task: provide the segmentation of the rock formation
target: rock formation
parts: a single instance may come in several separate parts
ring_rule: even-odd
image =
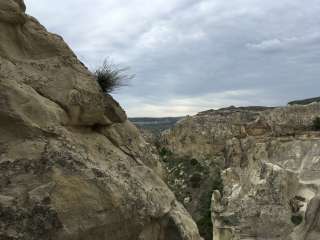
[[[128,121],[125,113],[112,97],[104,95],[89,71],[75,56],[60,36],[50,33],[34,18],[25,14],[25,6],[22,0],[0,0],[0,194],[0,239],[9,240],[80,240],[84,239],[97,240],[123,240],[127,239],[154,240],[168,239],[195,240],[200,239],[196,225],[162,180],[162,169],[157,158],[150,150],[134,126]]]
[[[276,108],[262,108],[258,107],[240,108],[233,107],[214,111],[207,111],[181,121],[172,129],[164,133],[162,137],[162,146],[169,151],[181,156],[190,156],[208,167],[216,165],[221,167],[223,190],[213,192],[212,199],[213,240],[256,240],[260,239],[277,240],[307,240],[320,239],[319,202],[320,170],[320,133],[312,130],[312,122],[320,113],[320,103],[313,103],[305,106],[298,105]],[[200,182],[199,188],[208,188]],[[199,201],[199,197],[193,196],[193,201]],[[209,178],[210,174],[202,178]],[[206,189],[210,191],[215,189]]]

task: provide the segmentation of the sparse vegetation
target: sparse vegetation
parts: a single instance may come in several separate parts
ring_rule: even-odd
[[[320,131],[320,117],[316,117],[313,121],[313,129],[317,131]]]
[[[212,224],[210,208],[209,208],[202,217],[198,222],[197,220],[197,224],[199,231],[200,235],[206,240],[209,240],[213,238],[213,224]]]
[[[215,164],[209,167],[205,163],[194,158],[178,156],[166,148],[161,148],[159,152],[160,156],[168,171],[168,184],[175,194],[178,200],[183,203],[188,210],[193,208],[192,202],[197,198],[197,211],[199,216],[195,218],[201,236],[206,240],[211,240],[213,228],[211,218],[211,198],[213,190],[219,190],[223,195],[223,183],[221,175],[221,168]],[[188,199],[190,200],[184,203],[184,199]]]
[[[128,73],[129,68],[127,67],[120,67],[116,65],[109,60],[105,60],[102,65],[102,66],[98,68],[95,70],[94,75],[99,85],[104,93],[110,93],[119,88],[119,87],[126,86],[128,81],[134,78],[134,77],[135,76]]]
[[[300,215],[293,215],[291,218],[292,223],[296,225],[300,225],[302,223],[303,219],[304,218]]]
[[[168,149],[163,147],[163,148],[160,149],[159,153],[160,157],[164,160],[168,157],[172,156],[172,152]]]
[[[211,200],[212,194],[214,190],[219,190],[222,195],[223,193],[223,184],[220,171],[218,167],[213,176],[214,176],[211,180],[211,191],[206,192],[201,196],[199,206],[200,204],[200,213],[202,217],[196,222],[198,226],[200,234],[204,239],[208,240],[212,239],[213,225],[212,226],[211,215]]]

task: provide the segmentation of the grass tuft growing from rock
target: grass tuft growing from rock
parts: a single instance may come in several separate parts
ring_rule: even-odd
[[[105,60],[101,66],[95,70],[94,75],[95,78],[104,93],[106,94],[110,93],[119,88],[123,86],[126,86],[128,81],[134,78],[134,75],[128,74],[129,67],[120,67],[114,64],[109,60]]]

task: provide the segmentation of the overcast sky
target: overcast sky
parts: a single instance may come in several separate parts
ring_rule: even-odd
[[[28,13],[38,18],[49,31],[60,34],[87,66],[92,70],[108,56],[116,63],[131,67],[130,71],[137,76],[128,87],[124,87],[113,95],[125,109],[130,117],[139,116],[177,116],[196,113],[203,110],[234,105],[240,106],[251,105],[284,105],[291,100],[316,96],[320,96],[320,0],[157,0],[25,0]]]

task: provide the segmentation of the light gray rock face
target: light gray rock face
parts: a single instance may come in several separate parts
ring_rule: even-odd
[[[319,213],[320,159],[320,133],[312,131],[312,121],[315,117],[320,116],[320,103],[313,103],[305,106],[296,105],[274,109],[252,108],[231,108],[214,111],[208,111],[186,119],[182,121],[173,129],[163,134],[162,142],[165,147],[178,154],[191,156],[204,161],[215,161],[218,154],[223,155],[219,159],[224,165],[222,173],[223,189],[221,193],[215,191],[212,198],[213,240],[256,240],[260,239],[277,240],[291,240],[320,239],[319,226]]]
[[[152,152],[135,127],[128,121],[125,113],[119,105],[111,96],[105,96],[88,70],[76,57],[59,36],[50,33],[33,18],[25,14],[25,6],[22,0],[0,0],[0,194],[0,239],[7,240],[85,240],[123,240],[127,239],[162,240],[167,239],[196,240],[200,239],[196,225],[162,180],[162,169],[157,158]]]

